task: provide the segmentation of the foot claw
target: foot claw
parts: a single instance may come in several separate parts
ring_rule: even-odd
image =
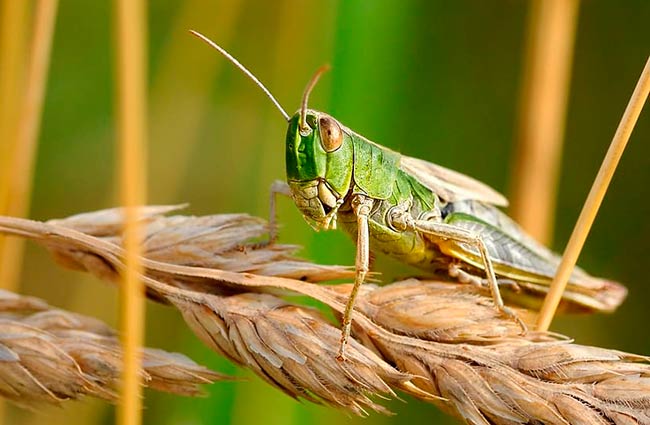
[[[504,306],[502,307],[497,307],[500,312],[505,315],[517,322],[521,329],[520,335],[525,336],[528,332],[528,328],[527,326],[516,313],[509,308],[509,307]]]
[[[346,361],[345,350],[346,341],[341,341],[341,344],[339,348],[338,352],[336,356],[336,360],[340,362],[342,362]]]

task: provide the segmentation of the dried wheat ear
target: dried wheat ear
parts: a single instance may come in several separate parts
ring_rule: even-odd
[[[37,298],[19,296],[0,289],[0,395],[22,406],[29,407],[44,403],[55,403],[87,395],[113,401],[117,398],[115,390],[120,378],[121,366],[121,351],[119,341],[111,328],[97,319],[53,308]],[[202,394],[199,385],[225,378],[195,363],[184,355],[145,347],[142,351],[142,376],[144,384],[151,388],[176,394],[193,396]]]
[[[243,214],[204,216],[163,216],[175,207],[143,207],[141,215],[147,226],[144,248],[145,281],[149,298],[175,306],[196,335],[216,352],[256,372],[260,377],[291,396],[342,408],[363,415],[370,409],[387,412],[377,400],[395,396],[398,390],[435,404],[469,424],[650,424],[650,358],[613,350],[579,345],[557,334],[531,332],[521,337],[518,324],[499,315],[481,290],[471,286],[411,279],[384,286],[365,285],[354,313],[354,338],[347,349],[347,362],[334,361],[340,335],[337,323],[331,323],[317,310],[298,304],[291,295],[305,295],[341,314],[351,285],[313,284],[334,279],[349,279],[353,273],[348,267],[317,265],[294,258],[295,246],[263,243],[267,230],[266,221]],[[61,264],[116,282],[123,266],[119,234],[122,225],[120,210],[106,210],[43,223],[0,216],[0,232],[27,237],[47,247]],[[520,317],[527,317],[527,311],[517,310]]]

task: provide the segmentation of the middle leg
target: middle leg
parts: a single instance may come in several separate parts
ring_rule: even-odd
[[[362,195],[355,195],[351,201],[351,205],[357,219],[357,239],[356,272],[355,282],[349,297],[343,314],[340,345],[337,360],[341,361],[345,361],[345,348],[350,335],[353,309],[360,287],[369,271],[370,256],[369,245],[369,238],[368,217],[373,205],[373,200]]]

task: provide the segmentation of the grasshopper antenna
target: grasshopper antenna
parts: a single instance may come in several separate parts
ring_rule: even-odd
[[[306,123],[306,118],[307,108],[309,96],[314,87],[317,83],[321,75],[328,71],[331,67],[327,64],[320,67],[314,74],[307,85],[304,92],[302,97],[300,113],[299,126],[301,132],[307,132],[311,131]]]
[[[231,55],[227,51],[205,36],[198,32],[190,29],[190,33],[202,40],[222,54],[224,56],[247,76],[260,88],[273,103],[283,116],[286,121],[290,121],[290,117],[277,100],[265,86],[261,82],[258,78]]]

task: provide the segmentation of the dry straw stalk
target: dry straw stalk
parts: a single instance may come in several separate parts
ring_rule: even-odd
[[[590,230],[608,187],[650,91],[650,56],[649,56],[614,136],[584,204],[568,243],[539,315],[537,322],[537,329],[544,331],[548,330],[568,281],[571,273],[575,266],[580,252]]]
[[[351,342],[346,363],[333,361],[340,335],[338,325],[331,323],[318,311],[289,301],[284,295],[301,294],[317,300],[341,314],[350,285],[317,285],[310,282],[350,276],[349,268],[317,265],[295,259],[293,246],[265,244],[265,221],[242,214],[198,217],[180,216],[162,217],[174,207],[148,207],[141,218],[147,232],[143,248],[144,282],[151,298],[175,306],[197,336],[218,353],[256,372],[260,377],[290,395],[363,414],[369,410],[386,411],[376,397],[392,397],[399,390],[435,404],[470,424],[611,424],[650,423],[650,368],[647,357],[575,344],[562,336],[541,332],[521,336],[519,326],[496,313],[489,298],[475,287],[411,279],[381,287],[365,285],[354,315],[355,339]],[[124,265],[119,230],[122,224],[119,210],[107,210],[44,223],[0,216],[0,231],[29,238],[47,247],[60,263],[118,283]]]

